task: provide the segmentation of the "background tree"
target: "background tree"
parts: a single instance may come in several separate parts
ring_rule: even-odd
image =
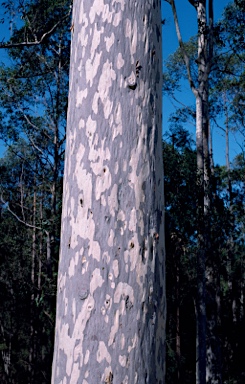
[[[197,67],[197,79],[196,83],[192,75],[189,56],[185,49],[180,30],[176,8],[174,0],[165,0],[171,5],[180,49],[186,68],[190,87],[195,97],[196,103],[196,134],[197,162],[196,183],[198,187],[197,200],[197,230],[198,234],[197,239],[198,243],[197,252],[197,293],[196,302],[197,324],[197,372],[196,383],[203,384],[206,382],[206,373],[212,377],[212,380],[216,380],[215,376],[219,376],[214,349],[213,343],[208,345],[209,352],[207,355],[206,338],[207,327],[206,312],[206,274],[208,270],[210,278],[209,281],[211,282],[212,269],[208,259],[211,253],[209,226],[209,219],[211,206],[210,193],[210,168],[209,145],[209,78],[212,65],[213,55],[213,1],[209,0],[208,6],[206,0],[198,1],[188,1],[193,5],[196,10],[197,20],[197,57],[196,61]],[[215,314],[211,314],[212,319],[209,323],[210,336],[208,340],[211,340],[213,331],[211,327],[215,319]],[[206,356],[209,356],[208,361],[208,370],[206,363]],[[212,303],[209,307],[215,307]],[[206,268],[208,262],[210,267]]]
[[[243,256],[237,248],[233,239],[237,238],[236,229],[239,221],[238,216],[233,209],[232,198],[239,195],[240,207],[245,207],[241,200],[243,193],[233,180],[233,171],[235,164],[230,165],[228,155],[226,167],[212,167],[212,177],[210,187],[210,195],[212,203],[212,209],[209,216],[210,238],[212,249],[206,260],[206,276],[213,279],[208,281],[206,302],[207,306],[208,326],[207,341],[213,343],[214,359],[210,359],[208,354],[208,375],[207,380],[217,380],[212,375],[212,365],[210,371],[210,362],[219,367],[218,370],[220,377],[222,372],[224,380],[234,380],[243,381],[243,374],[238,366],[234,369],[232,365],[234,351],[239,349],[240,342],[226,349],[225,342],[226,336],[230,341],[230,329],[237,329],[235,325],[228,325],[232,318],[237,319],[235,314],[238,305],[227,297],[235,297],[241,289],[236,287],[236,282],[243,284],[244,277],[242,273],[233,283],[231,276],[236,276],[234,259],[238,257],[241,269]],[[234,22],[236,12],[238,5],[236,1],[231,7],[232,11],[228,12],[229,17],[221,22],[213,28],[214,57],[209,78],[209,122],[218,123],[218,117],[222,116],[225,121],[224,129],[220,121],[219,124],[226,133],[227,138],[232,126],[241,126],[232,111],[231,103],[236,94],[242,101],[242,66],[238,64],[239,58],[236,58],[235,50],[231,55],[231,43],[229,48],[223,43],[225,34],[230,30],[229,23],[230,17],[233,25],[242,25],[243,18],[240,6],[237,14],[238,20]],[[168,356],[167,361],[167,378],[170,374],[172,382],[179,382],[170,370],[179,365],[183,380],[193,382],[193,377],[183,376],[187,372],[193,373],[193,361],[190,369],[184,347],[177,349],[177,345],[185,345],[181,341],[186,337],[192,341],[192,337],[184,322],[180,320],[180,339],[177,344],[177,334],[173,326],[169,326],[172,320],[176,318],[175,311],[172,316],[171,308],[176,306],[179,301],[179,291],[171,289],[171,294],[174,305],[168,305],[170,320],[167,333]],[[168,73],[164,75],[165,90],[176,100],[176,90],[181,90],[180,79],[188,75],[183,72],[185,61],[180,47],[167,63]],[[167,240],[167,261],[170,257],[170,264],[177,265],[171,256],[177,252],[188,260],[193,255],[190,250],[196,254],[195,235],[189,239],[189,245],[180,241],[180,223],[176,223],[172,245]],[[171,122],[175,127],[175,131],[180,124],[186,126],[193,122],[195,115],[195,110],[192,106],[180,105],[181,107],[171,116]],[[197,61],[196,39],[192,38],[189,42],[183,45],[186,53],[188,53],[190,73],[195,85],[197,81]],[[172,276],[179,270],[181,274],[192,268],[186,265],[180,256],[180,262],[173,271],[167,269],[167,287],[173,287],[176,283]],[[168,167],[165,167],[165,197],[168,202]],[[168,229],[168,217],[174,218],[173,204],[170,204],[169,214],[166,215],[166,225]],[[188,315],[189,322],[193,321],[193,308],[189,308]],[[210,320],[214,320],[215,328],[209,328]],[[187,202],[189,198],[188,187],[185,187]],[[219,345],[216,340],[220,341],[220,347],[215,351],[215,346]],[[221,355],[223,359],[223,368],[221,372]],[[174,189],[174,177],[170,187]],[[185,228],[185,221],[182,217],[182,224]],[[225,104],[225,94],[229,101]],[[195,199],[194,189],[191,198]],[[186,291],[190,297],[189,286]],[[242,55],[241,49],[239,53],[241,61]],[[190,221],[195,222],[195,215]],[[228,44],[232,41],[231,35]],[[172,143],[172,134],[169,142]],[[190,220],[190,212],[187,216]],[[183,216],[178,214],[179,219]],[[208,379],[209,375],[214,378]],[[226,305],[230,306],[228,311]],[[179,186],[175,185],[178,191]],[[168,365],[171,360],[170,368]],[[228,361],[230,355],[230,364]]]
[[[1,169],[1,223],[2,231],[1,242],[1,281],[4,293],[9,285],[9,295],[3,295],[0,303],[2,316],[1,321],[1,382],[5,383],[50,383],[53,346],[56,288],[61,206],[62,183],[68,85],[69,53],[70,37],[69,2],[51,1],[41,2],[21,2],[18,10],[22,16],[22,23],[12,28],[12,39],[2,45],[8,46],[9,61],[0,68],[1,95],[0,99],[1,115],[0,134],[8,149],[0,163]],[[44,36],[41,44],[25,45],[27,37],[29,42]],[[18,273],[12,278],[13,271],[17,270],[19,265]],[[15,303],[20,299],[19,306]]]
[[[165,202],[166,211],[165,215],[166,229],[166,280],[167,286],[166,290],[167,294],[167,336],[166,343],[167,347],[166,364],[167,368],[166,375],[166,381],[174,383],[192,383],[195,379],[195,344],[195,316],[193,300],[195,296],[196,286],[196,218],[195,214],[196,204],[195,174],[196,168],[196,154],[192,147],[194,143],[191,141],[190,136],[183,128],[174,123],[170,132],[166,132],[163,147],[164,170],[165,174],[164,180]]]
[[[166,359],[166,381],[173,383],[192,383],[195,379],[195,322],[196,324],[194,301],[196,293],[196,254],[197,250],[196,231],[196,197],[195,178],[196,154],[188,133],[176,124],[172,124],[170,132],[166,133],[163,153],[165,168],[166,244],[166,261],[167,325],[166,344],[167,348]],[[244,314],[243,302],[240,295],[244,293],[244,254],[245,256],[243,221],[244,209],[244,178],[239,169],[245,164],[240,155],[235,162],[231,164],[230,177],[234,199],[233,212],[231,212],[229,205],[229,194],[227,188],[227,166],[215,166],[214,171],[215,183],[212,183],[212,191],[214,198],[212,214],[210,218],[211,238],[213,246],[213,257],[214,267],[220,266],[216,272],[215,287],[220,300],[219,305],[217,335],[220,339],[222,362],[222,376],[225,383],[236,381],[242,384],[244,372],[242,365],[237,357],[240,353],[244,342],[241,330]],[[233,238],[233,244],[229,240]]]

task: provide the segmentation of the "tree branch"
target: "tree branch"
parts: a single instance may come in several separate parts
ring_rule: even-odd
[[[0,200],[7,208],[7,209],[11,214],[12,215],[21,223],[28,227],[37,229],[41,231],[43,231],[43,228],[35,226],[26,222],[23,220],[10,209],[9,204],[8,202],[3,199],[2,194]]]
[[[0,49],[7,48],[21,47],[28,46],[32,46],[39,45],[43,42],[45,38],[49,37],[57,28],[60,24],[70,16],[71,10],[72,9],[70,9],[68,14],[67,14],[51,28],[48,32],[44,33],[40,39],[38,40],[35,36],[35,40],[33,41],[25,41],[18,43],[10,43],[4,44],[3,41],[0,43]]]
[[[196,8],[196,0],[188,0],[191,5],[195,8]]]
[[[211,69],[213,56],[214,48],[213,32],[214,30],[214,15],[213,4],[213,0],[209,0],[209,6],[208,10],[209,14],[209,43],[208,47],[209,51],[208,52],[208,56],[209,70]]]
[[[190,87],[196,98],[198,92],[194,84],[194,82],[191,74],[190,65],[190,61],[189,56],[188,56],[184,47],[184,46],[181,34],[178,20],[176,8],[174,0],[164,0],[166,1],[171,5],[173,14],[176,31],[180,49],[183,56],[187,71],[188,79]]]

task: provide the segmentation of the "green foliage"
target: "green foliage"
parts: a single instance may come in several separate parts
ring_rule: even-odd
[[[21,44],[8,49],[10,64],[0,65],[0,84],[2,91],[0,97],[1,118],[0,127],[0,137],[6,144],[8,148],[3,159],[0,160],[0,306],[0,344],[7,347],[0,351],[0,383],[33,383],[42,384],[50,383],[51,368],[53,349],[57,269],[58,259],[62,190],[62,186],[68,83],[70,40],[70,1],[49,1],[21,1],[16,9],[22,16],[22,22],[16,27],[9,43]],[[43,34],[47,34],[40,45],[27,46],[21,43],[42,39]],[[6,10],[13,10],[14,4],[6,3]]]
[[[181,80],[185,79],[186,80],[188,79],[187,76],[184,59],[181,52],[179,47],[175,52],[168,57],[164,64],[163,81],[163,92],[169,95],[173,95],[176,91],[181,89]],[[183,46],[190,59],[190,68],[192,77],[194,80],[195,84],[197,84],[197,38],[193,36],[188,42],[183,44]]]
[[[196,325],[195,304],[197,278],[196,273],[196,255],[197,251],[196,228],[196,199],[195,180],[196,158],[189,135],[186,131],[178,127],[165,135],[167,140],[163,142],[163,153],[165,174],[166,230],[166,258],[167,318],[167,363],[166,382],[177,383],[195,383],[196,356],[195,349],[195,329]],[[221,343],[223,362],[223,377],[225,383],[232,382],[242,383],[244,371],[241,361],[238,357],[242,351],[244,340],[241,329],[244,319],[244,308],[241,299],[244,293],[245,269],[244,217],[245,209],[244,157],[240,154],[236,159],[230,172],[224,167],[215,167],[212,184],[213,207],[210,219],[212,254],[211,262],[216,273],[214,281],[217,297],[219,301],[219,321],[218,330]],[[229,192],[228,184],[229,179],[231,181],[232,199]],[[179,336],[180,352],[176,345]]]
[[[245,28],[245,13],[244,6],[242,1],[231,2],[224,10],[223,17],[214,27],[212,36],[214,45],[214,56],[211,64],[211,72],[209,78],[209,115],[212,122],[216,124],[218,116],[226,119],[228,114],[229,131],[240,131],[244,138],[245,121],[244,117],[245,91],[245,74],[244,70],[245,54],[244,30]],[[183,81],[187,81],[187,73],[183,57],[179,47],[175,53],[169,56],[165,63],[163,77],[163,92],[177,105],[175,113],[172,115],[172,119],[178,119],[179,122],[186,122],[189,116],[192,120],[195,115],[193,112],[193,107],[186,105],[185,101],[181,101],[181,94],[183,91]],[[188,42],[184,43],[184,47],[190,61],[190,69],[192,78],[195,86],[197,86],[198,80],[197,41],[196,37],[192,37]]]
[[[168,139],[163,142],[163,151],[165,180],[165,220],[166,244],[167,304],[168,308],[167,329],[167,371],[166,382],[177,382],[177,372],[180,370],[183,382],[188,383],[193,382],[194,378],[195,367],[191,358],[193,351],[190,346],[195,349],[195,332],[191,332],[190,326],[195,328],[195,319],[193,315],[193,299],[195,284],[195,256],[194,249],[196,241],[196,226],[195,211],[196,207],[194,186],[195,186],[196,155],[192,147],[192,142],[188,133],[179,127],[166,135]],[[180,337],[181,343],[181,356],[177,356],[176,345],[178,335]],[[181,320],[180,334],[178,334],[177,327],[178,320]],[[184,320],[186,317],[188,321]]]
[[[179,48],[166,62],[163,77],[164,85],[163,92],[168,95],[177,107],[168,122],[171,133],[163,146],[164,150],[166,217],[166,241],[167,305],[168,309],[167,330],[167,382],[176,383],[195,383],[196,358],[195,333],[196,322],[195,305],[198,279],[196,258],[197,252],[197,226],[196,203],[197,199],[195,153],[186,157],[186,150],[190,151],[190,143],[181,140],[186,134],[182,128],[195,121],[195,107],[187,105],[181,98],[187,76],[183,58]],[[243,302],[245,274],[244,261],[245,252],[244,233],[245,194],[244,173],[244,153],[241,153],[229,167],[212,167],[210,187],[211,206],[208,225],[210,233],[209,239],[211,246],[206,256],[206,298],[207,318],[215,321],[207,323],[207,332],[211,323],[212,333],[206,333],[208,343],[210,334],[220,343],[221,353],[216,349],[216,358],[222,357],[221,369],[224,383],[244,383],[245,372],[240,359],[244,342],[242,327],[244,320],[244,306]],[[245,10],[243,1],[237,1],[229,4],[220,23],[214,26],[213,36],[214,42],[214,59],[210,62],[211,68],[209,79],[209,113],[210,125],[218,124],[218,117],[225,121],[225,126],[220,127],[224,132],[240,131],[241,142],[244,138],[244,52],[244,40]],[[195,85],[197,82],[197,69],[195,37],[184,46],[190,60],[190,69]],[[183,141],[183,147],[177,145],[179,141]]]

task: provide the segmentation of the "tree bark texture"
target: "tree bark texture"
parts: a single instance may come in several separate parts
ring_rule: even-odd
[[[164,384],[165,295],[164,262],[163,198],[161,114],[162,103],[161,24],[160,0],[146,0],[138,2],[130,0],[75,0],[73,6],[72,39],[68,117],[60,256],[58,280],[56,330],[52,380],[53,384],[135,383]]]

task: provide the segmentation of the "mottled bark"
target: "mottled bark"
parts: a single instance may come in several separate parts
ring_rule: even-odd
[[[165,292],[164,269],[162,150],[161,119],[161,23],[160,0],[151,0],[140,2],[121,0],[75,0],[73,12],[69,102],[63,204],[61,246],[59,268],[56,328],[52,383],[81,384],[108,383],[123,384],[164,383]]]

